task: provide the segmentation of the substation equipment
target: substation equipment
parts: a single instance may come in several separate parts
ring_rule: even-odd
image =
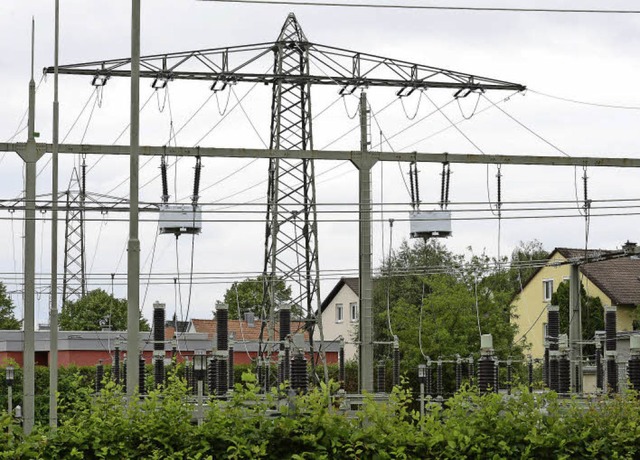
[[[318,160],[347,160],[358,169],[359,207],[359,390],[374,392],[372,289],[372,167],[379,161],[419,163],[466,164],[640,167],[640,159],[608,158],[369,151],[368,118],[370,114],[365,89],[376,87],[396,89],[399,98],[418,90],[453,89],[456,97],[493,90],[524,91],[524,85],[308,42],[294,15],[289,14],[276,42],[140,57],[140,0],[134,0],[132,14],[132,57],[61,66],[55,65],[44,70],[57,78],[58,74],[88,75],[94,86],[103,86],[113,77],[131,77],[130,145],[59,144],[57,129],[57,85],[54,91],[54,144],[37,143],[35,135],[35,83],[32,76],[29,86],[29,122],[27,143],[0,143],[0,151],[17,152],[26,163],[25,188],[25,351],[24,421],[27,433],[33,425],[34,380],[35,212],[36,163],[44,153],[53,153],[54,198],[57,194],[57,157],[58,153],[86,155],[122,155],[130,157],[130,183],[128,265],[128,311],[127,356],[129,365],[139,353],[140,338],[138,325],[140,273],[139,209],[138,190],[139,155],[152,156],[242,158],[269,158],[264,263],[265,301],[269,314],[264,326],[268,341],[275,338],[274,282],[279,278],[296,287],[291,291],[300,293],[291,301],[303,307],[310,330],[315,326],[314,312],[320,312],[318,248],[314,162]],[[272,89],[271,137],[268,149],[161,146],[139,146],[139,86],[140,78],[150,78],[156,87],[179,79],[211,82],[213,91],[242,82],[268,84]],[[335,85],[343,95],[360,90],[360,149],[355,151],[314,150],[311,123],[311,89],[312,85]],[[451,232],[445,208],[428,216],[415,208],[410,225],[415,236],[443,236]],[[185,222],[198,220],[196,208],[193,215],[176,219],[181,210],[166,206],[162,222],[173,223],[165,228],[188,231]],[[139,382],[139,367],[130,365],[126,376],[127,394],[132,395]],[[252,73],[251,66],[263,59],[274,64],[268,73]],[[435,229],[425,222],[446,224]],[[52,273],[57,260],[52,248]],[[327,70],[312,74],[314,66]],[[57,210],[55,199],[51,210]],[[58,310],[55,301],[51,311]]]

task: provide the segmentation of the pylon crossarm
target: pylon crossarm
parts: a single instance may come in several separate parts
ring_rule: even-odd
[[[230,82],[306,84],[333,85],[350,88],[365,87],[389,87],[412,90],[416,89],[445,88],[472,91],[499,90],[524,91],[526,87],[520,84],[386,57],[298,40],[286,40],[231,47],[218,48],[152,55],[141,58],[140,77],[154,79],[153,86],[158,87],[172,80],[190,80]],[[130,58],[64,65],[59,67],[59,74],[89,75],[93,77],[92,83],[97,86],[104,85],[111,77],[131,77]],[[285,74],[271,70],[266,72],[252,71],[253,67],[264,68],[270,66],[273,55],[280,48],[307,52],[310,67],[320,69],[321,73],[295,74]],[[44,73],[53,73],[53,67],[46,67]]]

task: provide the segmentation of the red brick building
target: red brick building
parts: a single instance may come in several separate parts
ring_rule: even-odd
[[[106,364],[111,364],[118,346],[121,352],[126,352],[126,331],[59,331],[58,350],[59,367],[74,365],[80,366],[95,365],[101,360]],[[175,351],[178,360],[192,359],[196,351],[212,352],[215,346],[216,332],[216,320],[194,319],[187,324],[180,325],[176,335],[174,326],[169,322],[165,328],[165,358],[170,359]],[[234,364],[248,364],[257,358],[259,346],[260,326],[259,322],[229,320],[228,326],[229,334],[229,342],[234,348]],[[23,337],[24,331],[0,330],[0,365],[11,359],[22,366]],[[36,365],[49,366],[50,335],[48,330],[36,331],[35,355]],[[142,332],[140,347],[147,362],[151,363],[153,351],[153,337],[151,332]],[[322,348],[326,352],[327,363],[338,363],[339,343],[325,343]],[[292,333],[303,331],[304,322],[293,322]],[[305,352],[309,359],[309,351],[308,334],[305,332]],[[272,344],[272,359],[277,359],[278,345]],[[320,349],[320,343],[314,343],[315,350]],[[265,329],[264,341],[268,336]]]

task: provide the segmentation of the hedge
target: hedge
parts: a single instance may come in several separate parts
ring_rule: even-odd
[[[33,458],[56,459],[114,459],[131,458],[154,459],[315,459],[496,458],[636,458],[640,455],[640,412],[635,393],[594,400],[560,399],[553,393],[531,394],[522,388],[509,397],[492,393],[480,396],[472,388],[458,393],[441,407],[433,404],[422,418],[413,410],[410,391],[396,387],[386,403],[378,402],[367,396],[360,410],[348,417],[340,409],[341,401],[334,398],[337,385],[323,386],[304,395],[284,398],[275,391],[267,396],[259,394],[254,375],[247,372],[236,385],[230,401],[210,401],[204,422],[199,426],[192,421],[192,406],[186,403],[187,387],[182,379],[173,375],[166,388],[127,403],[120,388],[109,381],[97,396],[82,385],[73,398],[63,398],[61,424],[54,433],[44,425],[37,425],[30,437],[23,437],[20,426],[5,413],[0,416],[0,458],[23,459]]]

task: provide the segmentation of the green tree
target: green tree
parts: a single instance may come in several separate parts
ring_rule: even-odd
[[[541,242],[536,240],[525,242],[520,241],[517,247],[512,251],[510,263],[509,275],[508,279],[511,286],[515,293],[521,292],[524,286],[537,270],[536,262],[544,261],[549,258],[550,253],[544,249]]]
[[[403,357],[402,366],[407,370],[413,371],[418,363],[423,361],[423,353],[434,359],[441,357],[450,359],[457,354],[464,356],[478,353],[480,344],[480,332],[493,334],[495,351],[502,359],[511,356],[515,359],[521,356],[522,348],[513,344],[516,328],[510,321],[512,316],[510,301],[514,293],[509,271],[497,268],[497,262],[484,254],[474,255],[469,247],[469,253],[465,255],[453,254],[441,243],[435,240],[417,241],[412,245],[404,242],[398,251],[385,261],[383,275],[374,281],[374,313],[376,340],[391,340],[389,321],[394,334],[398,336]],[[384,357],[384,351],[379,348],[377,357]]]
[[[14,309],[15,307],[10,297],[8,296],[6,286],[0,282],[0,330],[16,330],[20,329],[21,322],[14,317]]]
[[[127,300],[123,299],[117,299],[100,288],[87,293],[84,297],[75,301],[68,301],[63,305],[59,318],[60,330],[67,330],[90,331],[100,330],[104,327],[110,324],[113,330],[118,330],[123,331],[127,329]],[[146,331],[150,330],[148,322],[140,314],[140,330]]]
[[[240,282],[234,282],[224,295],[224,303],[228,305],[230,319],[239,319],[238,310],[243,317],[245,312],[253,312],[256,317],[260,319],[263,315],[264,283],[264,278],[262,275],[255,278],[248,278]],[[279,279],[274,282],[275,296],[275,302],[276,306],[291,301],[291,288],[286,286],[284,280]],[[292,313],[295,315],[301,313],[298,306],[292,306]]]
[[[580,287],[580,296],[582,323],[582,338],[588,340],[593,339],[596,330],[604,330],[604,312],[602,303],[600,298],[588,296],[585,289],[581,282]],[[569,327],[570,309],[569,305],[570,291],[570,282],[567,280],[561,283],[552,296],[551,304],[559,306],[560,326],[560,334],[569,334]]]

